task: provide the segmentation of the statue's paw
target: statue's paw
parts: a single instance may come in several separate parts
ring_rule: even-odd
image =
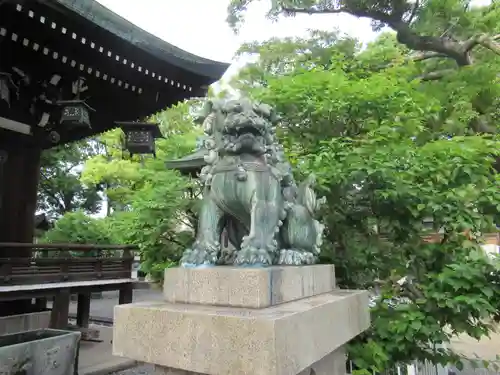
[[[255,247],[250,246],[246,246],[237,252],[234,262],[235,265],[244,266],[253,266],[251,265],[260,266],[268,266],[272,264],[272,258],[270,253],[264,249],[260,249]]]
[[[278,264],[281,265],[294,265],[294,266],[315,264],[316,258],[314,254],[310,252],[303,251],[290,249],[284,249],[279,252]]]
[[[192,267],[202,265],[211,265],[217,263],[217,255],[202,248],[194,248],[192,249],[186,249],[181,259],[180,263],[182,267]]]

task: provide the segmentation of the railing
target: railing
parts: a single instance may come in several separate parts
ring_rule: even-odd
[[[138,248],[133,245],[94,245],[72,244],[43,244],[21,243],[0,243],[0,249],[14,249],[32,249],[32,257],[12,257],[0,258],[0,286],[38,284],[74,281],[107,280],[112,279],[131,278],[132,268],[134,257],[132,251]],[[70,252],[79,252],[84,256],[75,256]],[[56,253],[56,257],[49,257],[49,253]],[[89,251],[93,256],[86,256]]]

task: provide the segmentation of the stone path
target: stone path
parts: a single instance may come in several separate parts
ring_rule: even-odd
[[[125,370],[118,372],[113,373],[112,375],[154,375],[154,367],[151,365],[141,365],[136,367]]]
[[[89,342],[81,342],[79,362],[79,375],[106,375],[123,368],[128,368],[136,365],[135,361],[118,357],[112,356],[112,327],[107,327],[99,326],[101,343]],[[113,291],[111,292],[103,292],[103,299],[92,299],[90,317],[112,319],[114,306],[118,304],[118,292]],[[153,290],[134,290],[133,302],[152,300],[161,300],[162,296],[161,291]],[[139,366],[115,373],[121,375],[148,375],[153,374],[153,368],[150,366]],[[70,306],[70,314],[76,314],[77,304],[73,301]]]
[[[124,358],[116,357],[112,355],[112,346],[111,342],[112,338],[112,327],[91,326],[94,328],[98,328],[100,332],[100,338],[103,342],[97,342],[81,341],[80,345],[78,370],[79,375],[106,375],[112,372],[119,370],[136,366],[136,362],[132,360]]]
[[[497,331],[490,334],[490,338],[484,338],[479,341],[467,335],[461,335],[458,337],[453,339],[451,346],[454,350],[469,358],[474,359],[478,358],[486,360],[495,361],[500,364],[499,358],[500,354],[500,326],[498,326]]]

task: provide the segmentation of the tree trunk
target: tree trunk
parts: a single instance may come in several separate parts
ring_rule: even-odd
[[[0,143],[0,148],[3,152],[4,157],[0,169],[0,242],[15,242],[32,243],[34,238],[34,218],[36,209],[38,180],[39,176],[41,151],[39,148],[14,142]],[[31,300],[0,303],[0,315],[20,314],[31,310]],[[31,249],[18,249],[0,248],[0,258],[7,257],[31,257]]]

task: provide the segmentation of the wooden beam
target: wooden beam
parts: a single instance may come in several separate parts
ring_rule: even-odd
[[[31,126],[28,125],[23,123],[12,120],[2,117],[0,117],[0,127],[5,129],[23,134],[28,135],[32,135]]]

